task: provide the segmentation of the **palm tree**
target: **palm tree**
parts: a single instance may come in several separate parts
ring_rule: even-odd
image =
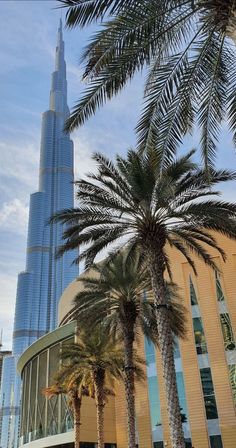
[[[192,129],[194,123],[201,127],[201,143],[202,153],[207,169],[213,164],[220,125],[224,119],[234,134],[234,142],[236,142],[236,6],[235,0],[142,0],[142,8],[138,0],[59,0],[67,10],[67,26],[72,27],[78,25],[82,27],[92,22],[103,22],[97,33],[93,36],[83,54],[82,60],[86,65],[83,78],[89,82],[89,86],[80,100],[74,108],[66,126],[69,131],[83,123],[90,115],[107,100],[119,92],[136,73],[146,67],[147,73],[144,91],[144,108],[137,127],[139,147],[142,151],[155,144],[163,154],[163,160],[174,155],[183,134]]]
[[[85,260],[85,267],[91,266],[96,256],[107,247],[111,247],[115,251],[125,244],[129,251],[139,250],[146,263],[151,279],[155,305],[158,335],[168,407],[170,429],[173,448],[183,448],[184,444],[176,382],[169,308],[166,300],[164,274],[166,269],[171,273],[170,261],[167,254],[168,246],[174,247],[182,253],[194,271],[197,272],[191,254],[195,254],[208,265],[216,270],[218,269],[207,251],[207,247],[215,248],[225,261],[224,251],[218,246],[212,231],[220,232],[231,238],[236,238],[236,205],[216,199],[210,199],[220,193],[213,189],[220,182],[235,179],[236,174],[226,170],[211,170],[211,178],[207,180],[204,172],[191,161],[193,151],[163,167],[161,158],[155,150],[142,155],[130,150],[126,159],[117,156],[115,164],[98,153],[94,155],[98,169],[97,174],[90,174],[87,180],[77,181],[77,195],[80,205],[78,209],[70,209],[59,212],[52,220],[68,224],[64,234],[65,242],[59,250],[58,255],[81,246],[81,251],[76,261]]]
[[[69,407],[73,410],[74,421],[75,437],[75,448],[80,448],[80,437],[81,415],[81,408],[82,400],[83,396],[91,396],[91,384],[85,385],[83,372],[72,361],[66,366],[61,367],[57,374],[55,376],[55,382],[49,387],[42,390],[43,394],[49,399],[53,397],[58,395],[65,394],[68,398]]]
[[[128,448],[135,448],[136,444],[135,439],[135,373],[134,342],[137,342],[141,330],[144,334],[156,344],[158,343],[154,305],[151,299],[151,286],[150,277],[147,271],[142,267],[140,254],[136,251],[130,258],[127,252],[121,251],[109,260],[93,266],[91,273],[78,279],[83,283],[83,289],[79,292],[75,298],[76,310],[76,315],[79,322],[91,323],[91,326],[102,322],[108,329],[111,336],[118,340],[122,341],[124,349],[124,380],[127,410],[127,418]],[[171,321],[172,325],[172,332],[177,336],[182,338],[185,334],[185,308],[176,300],[177,296],[172,293],[169,296],[169,302],[173,316]],[[148,299],[144,301],[144,290]],[[169,285],[166,286],[170,289]]]
[[[104,409],[108,396],[113,395],[114,380],[122,378],[123,367],[124,363],[123,356],[123,351],[116,345],[114,341],[108,338],[107,332],[104,331],[101,326],[96,326],[91,333],[90,329],[84,330],[79,333],[77,342],[64,345],[60,357],[63,364],[55,377],[55,383],[50,387],[42,391],[49,397],[55,394],[63,393],[67,394],[74,411],[75,433],[75,448],[79,448],[80,432],[80,413],[82,397],[84,395],[94,397],[97,411],[97,420],[98,448],[104,448]]]

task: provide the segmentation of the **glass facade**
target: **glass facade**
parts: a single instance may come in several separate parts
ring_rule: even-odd
[[[223,448],[222,440],[220,435],[216,435],[214,436],[210,436],[210,444],[211,448]]]
[[[234,404],[236,407],[236,365],[234,364],[232,364],[228,366],[229,371],[229,375],[230,381],[233,397]]]
[[[53,376],[58,369],[59,361],[60,342],[45,350],[29,362],[25,367],[22,373],[23,392],[22,393],[22,409],[21,428],[20,435],[22,444],[28,443],[37,439],[70,431],[73,427],[73,417],[71,410],[68,406],[66,397],[62,395],[53,397],[49,400],[43,395],[42,390],[51,385]],[[74,339],[68,338],[66,343]]]
[[[158,378],[156,366],[156,362],[155,347],[153,343],[146,338],[145,339],[145,348],[146,360],[148,365],[147,370],[147,377],[148,385],[149,401],[153,443],[154,448],[159,448],[163,447],[163,440],[161,415],[161,411],[159,389]],[[178,393],[181,411],[182,423],[185,424],[188,422],[188,416],[187,403],[185,391],[184,379],[182,370],[179,370],[181,363],[179,344],[177,339],[175,339],[174,344],[174,354],[176,366],[176,376]],[[187,428],[183,427],[189,431],[189,427],[187,424]]]
[[[55,259],[55,254],[62,241],[63,226],[59,224],[47,224],[51,215],[62,209],[73,207],[73,143],[68,135],[63,132],[65,120],[69,113],[67,102],[66,64],[64,58],[64,44],[62,36],[62,23],[60,23],[55,59],[55,69],[52,75],[49,110],[43,114],[42,123],[40,157],[39,184],[39,191],[31,195],[30,199],[26,263],[25,272],[20,273],[18,277],[15,312],[13,339],[13,358],[12,365],[15,372],[11,378],[5,376],[7,382],[11,381],[10,388],[5,382],[1,385],[3,391],[0,397],[0,408],[2,413],[10,415],[4,417],[2,421],[2,431],[0,437],[0,448],[8,448],[7,441],[8,439],[11,447],[17,447],[19,422],[20,398],[20,380],[16,372],[16,366],[19,357],[27,347],[40,337],[55,328],[57,321],[57,305],[63,291],[78,274],[76,265],[71,265],[75,254],[69,253],[59,259]],[[14,389],[14,400],[10,411],[3,402],[10,403],[10,397],[6,397],[6,391]],[[42,421],[44,417],[44,410],[41,408]],[[3,370],[7,369],[7,365],[3,364]],[[10,429],[9,421],[13,422]],[[45,372],[42,372],[42,379]],[[10,430],[10,435],[6,436]]]
[[[204,369],[200,369],[200,373],[202,386],[203,394],[205,405],[207,419],[217,419],[218,415],[217,410],[213,384],[211,372],[210,368],[202,368]]]
[[[148,364],[147,371],[148,390],[149,396],[149,400],[150,412],[152,431],[155,431],[157,427],[161,425],[161,416],[160,401],[158,381],[156,366],[155,349],[154,344],[145,337],[145,347],[146,359]]]
[[[220,319],[222,332],[224,341],[225,349],[230,351],[235,350],[236,346],[235,343],[235,339],[233,330],[229,314],[227,311],[227,305],[225,299],[224,293],[222,287],[220,277],[218,273],[215,273],[216,289],[217,301],[218,299],[219,304],[224,306],[223,309],[219,308],[220,312]]]
[[[190,292],[190,298],[192,309],[192,315],[193,329],[196,349],[197,355],[206,355],[208,352],[207,348],[207,344],[204,331],[203,324],[198,303],[197,295],[192,281],[190,276],[189,282]],[[216,404],[214,389],[210,366],[205,368],[200,368],[200,373],[202,388],[203,396],[205,405],[206,417],[209,420],[218,419],[217,405]],[[194,317],[193,309],[197,306],[198,313],[198,317]]]
[[[203,354],[207,353],[207,346],[201,317],[196,317],[194,318],[193,319],[193,325],[195,342],[197,354]]]
[[[64,343],[68,343],[74,341],[74,336],[69,336],[61,341],[54,344],[43,350],[27,362],[22,371],[22,383],[23,387],[22,394],[22,407],[20,437],[20,446],[46,437],[61,434],[73,430],[74,425],[73,420],[73,413],[68,404],[67,396],[63,395],[54,396],[49,399],[45,397],[42,391],[53,383],[53,378],[59,367],[59,352]],[[96,448],[96,444],[92,442],[86,442],[82,440],[80,444],[81,448]],[[93,431],[96,427],[96,414],[90,422]],[[116,443],[105,443],[105,448],[116,448]],[[89,408],[90,409],[91,403],[89,403],[88,408],[83,408],[86,416]]]
[[[220,277],[218,273],[215,273],[216,289],[216,293],[217,299],[219,303],[219,314],[221,326],[222,333],[224,342],[224,345],[226,353],[232,352],[234,361],[235,363],[235,356],[234,354],[236,349],[235,338],[233,329],[228,311],[224,293],[223,290]],[[236,407],[236,365],[231,363],[233,361],[229,361],[228,369],[229,371],[229,378],[232,392],[233,400]]]

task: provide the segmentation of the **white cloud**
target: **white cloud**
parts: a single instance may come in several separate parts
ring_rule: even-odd
[[[12,231],[19,234],[23,235],[27,232],[28,214],[28,207],[16,198],[7,203],[5,202],[0,210],[0,226],[1,230],[5,230]]]
[[[28,193],[28,186],[32,189],[37,188],[38,169],[39,159],[39,143],[35,141],[31,141],[31,137],[27,139],[27,136],[25,136],[27,142],[20,140],[20,133],[19,136],[19,143],[16,143],[16,141],[9,141],[5,140],[0,142],[0,177],[10,178],[11,180],[16,179],[18,183],[23,183],[26,187]]]
[[[74,146],[74,151],[75,155],[74,162],[75,180],[82,179],[80,178],[85,178],[87,173],[94,171],[96,166],[95,162],[92,159],[92,154],[95,150],[92,140],[85,135],[81,135],[78,137],[73,138]]]

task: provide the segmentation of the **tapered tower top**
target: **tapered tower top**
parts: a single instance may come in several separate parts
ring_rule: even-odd
[[[66,65],[64,57],[64,46],[62,26],[62,20],[60,19],[58,31],[56,51],[55,58],[55,70],[52,75],[52,81],[50,95],[50,109],[56,112],[61,113],[65,116],[69,115],[69,110],[67,104],[67,92],[66,69]]]

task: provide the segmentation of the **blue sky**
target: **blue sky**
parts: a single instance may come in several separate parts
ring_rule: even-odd
[[[4,332],[4,348],[11,348],[11,339],[16,291],[17,274],[24,269],[28,214],[29,195],[38,189],[38,173],[40,138],[41,115],[48,107],[51,74],[53,70],[57,28],[61,12],[55,9],[57,2],[49,0],[1,0],[0,31],[0,182],[0,325]],[[116,152],[124,153],[126,149],[135,143],[134,128],[139,112],[142,94],[142,79],[138,76],[133,83],[121,94],[101,110],[72,136],[75,144],[75,169],[77,178],[92,169],[90,156],[93,151],[101,151],[112,157]],[[80,79],[82,69],[78,64],[81,51],[89,35],[89,31],[75,29],[69,31],[64,29],[64,36],[66,52],[69,106],[72,107],[82,90]],[[220,144],[219,165],[236,169],[236,158],[229,135],[224,130]],[[235,200],[235,183],[226,187],[224,195],[227,199]],[[194,146],[194,142],[187,138],[184,147],[188,149]]]

